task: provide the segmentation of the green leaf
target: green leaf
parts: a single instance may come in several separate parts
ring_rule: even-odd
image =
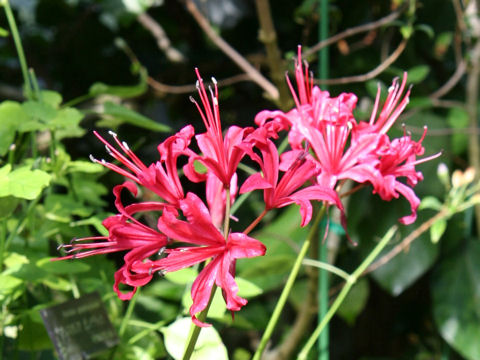
[[[85,272],[90,270],[90,266],[85,263],[79,261],[69,260],[51,261],[55,258],[47,257],[48,258],[43,258],[37,261],[36,264],[38,267],[50,273],[55,274],[61,275],[81,273]]]
[[[28,115],[23,111],[22,107],[19,103],[12,101],[5,101],[0,104],[0,156],[5,155],[9,149],[10,145],[14,142],[15,137],[15,133],[21,124],[28,121],[29,119]]]
[[[5,37],[9,36],[9,31],[2,27],[0,27],[0,37]]]
[[[440,239],[445,231],[447,226],[447,220],[445,219],[440,219],[435,222],[432,225],[430,229],[430,235],[432,243],[436,244]]]
[[[43,102],[46,103],[56,109],[58,109],[58,108],[62,102],[62,95],[57,92],[49,90],[41,90],[41,97]]]
[[[435,34],[433,29],[430,25],[424,24],[419,24],[415,26],[415,30],[417,31],[421,31],[425,33],[431,39],[433,38]]]
[[[23,110],[28,114],[28,116],[36,122],[38,121],[42,124],[48,123],[56,117],[57,111],[51,104],[44,102],[30,100],[23,103],[22,106]],[[40,127],[44,125],[38,125]]]
[[[411,243],[409,247],[402,251],[387,263],[376,270],[372,274],[373,278],[380,284],[380,286],[389,292],[394,296],[398,296],[428,270],[435,260],[438,254],[439,248],[431,242],[428,233],[424,233]],[[384,249],[378,258],[378,260],[411,233],[416,225],[405,226],[400,228],[396,239]],[[419,223],[423,221],[423,215],[419,215]]]
[[[38,351],[46,349],[51,349],[53,345],[50,339],[39,315],[34,314],[31,312],[21,315],[21,325],[20,330],[18,337],[18,347],[20,350],[31,351]]]
[[[436,198],[432,196],[427,196],[422,199],[420,204],[419,206],[419,210],[428,209],[432,209],[438,211],[440,211],[443,206],[443,204]]]
[[[432,282],[433,314],[436,323],[444,340],[449,344],[459,353],[467,359],[474,360],[480,359],[480,311],[480,243],[472,238],[466,245],[463,250],[446,259],[434,273]]]
[[[354,325],[355,320],[364,308],[367,302],[369,293],[369,286],[367,278],[361,278],[352,288],[347,296],[338,310],[338,315],[342,317],[350,326]]]
[[[68,164],[68,172],[71,173],[75,172],[92,173],[101,173],[104,169],[104,167],[98,163],[94,163],[90,161],[76,160],[78,161],[70,161]]]
[[[146,92],[148,88],[147,79],[147,73],[144,68],[140,68],[140,81],[137,85],[131,86],[118,86],[108,85],[101,82],[97,82],[92,85],[89,90],[89,95],[93,96],[106,95],[110,95],[117,96],[121,98],[128,98],[140,96]]]
[[[429,66],[425,65],[418,65],[408,70],[408,82],[411,83],[415,84],[419,83],[425,79],[430,71],[430,70]]]
[[[63,108],[65,109],[58,110],[55,117],[50,121],[50,125],[52,129],[65,129],[77,127],[83,117],[83,114],[75,108]]]
[[[19,200],[16,198],[12,196],[7,196],[5,197],[1,197],[0,200],[0,219],[9,217],[17,207]]]
[[[143,128],[154,131],[163,132],[167,132],[172,130],[168,125],[161,124],[146,117],[133,110],[127,108],[121,105],[116,104],[112,102],[106,102],[104,105],[104,109],[103,114],[111,116],[123,121],[124,122],[138,127]]]
[[[222,319],[224,316],[226,310],[226,306],[224,298],[223,298],[221,289],[217,289],[214,295],[207,317],[207,322],[209,318],[210,319]],[[184,291],[182,299],[182,305],[184,309],[185,314],[189,314],[189,309],[193,303],[190,291]]]
[[[238,295],[245,298],[249,299],[259,295],[263,293],[263,292],[262,288],[261,288],[252,282],[237,276],[235,280],[239,288]]]
[[[18,168],[10,172],[11,166],[7,165],[0,169],[0,197],[11,196],[25,199],[32,200],[38,197],[43,189],[50,183],[51,176],[46,172],[39,170],[31,170],[27,167]]]
[[[0,299],[4,296],[10,295],[12,293],[21,285],[23,284],[23,281],[15,277],[8,275],[0,274]]]
[[[166,279],[173,283],[181,285],[185,285],[193,283],[193,282],[197,276],[198,272],[194,269],[190,267],[191,268],[185,268],[174,272],[168,273],[165,276]]]
[[[191,358],[193,360],[228,360],[228,356],[226,348],[216,330],[212,327],[202,328],[196,346]],[[161,330],[165,339],[165,345],[168,352],[175,360],[181,359],[183,354],[191,323],[191,318],[181,318]]]
[[[60,277],[50,275],[46,278],[42,279],[42,284],[48,287],[53,290],[62,291],[67,292],[72,290],[72,286],[70,282],[67,280]]]
[[[46,212],[45,217],[48,219],[61,222],[69,222],[72,220],[72,216],[75,215],[82,217],[86,217],[92,214],[92,209],[83,205],[71,196],[62,194],[52,194],[48,195],[45,201],[45,210]]]

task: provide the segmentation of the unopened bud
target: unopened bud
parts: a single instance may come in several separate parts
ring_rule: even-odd
[[[446,164],[444,163],[440,163],[437,168],[437,175],[442,184],[447,188],[451,187],[450,186],[450,177],[449,170]]]

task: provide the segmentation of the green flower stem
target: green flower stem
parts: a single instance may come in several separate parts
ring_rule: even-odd
[[[312,259],[305,259],[301,262],[305,265],[316,267],[327,271],[340,277],[347,281],[349,280],[350,274],[339,268],[326,262],[314,260]]]
[[[201,330],[201,328],[193,323],[191,325],[187,343],[182,360],[189,360],[193,352]],[[214,297],[215,292],[217,288],[216,284],[213,284],[212,290],[209,301],[206,308],[197,316],[198,320],[202,322],[205,322],[210,306]]]
[[[353,273],[348,278],[345,285],[325,316],[319,324],[299,354],[298,359],[301,360],[306,360],[309,352],[324,329],[345,299],[351,288],[366,269],[375,259],[392,238],[398,227],[393,226],[384,236],[381,240],[367,257]]]
[[[329,299],[328,295],[329,283],[328,273],[324,271],[319,271],[318,284],[318,305],[319,309],[318,316],[318,322],[321,322],[321,319],[324,318],[328,310],[328,303]],[[318,29],[318,37],[321,42],[329,37],[329,0],[321,0],[318,9],[320,19]],[[327,46],[320,50],[318,54],[319,55],[318,70],[320,79],[328,79],[329,75],[329,47]],[[321,360],[329,360],[329,333],[328,328],[322,334],[318,343],[319,354],[318,359]],[[326,242],[323,244],[319,244],[319,260],[325,263],[328,262],[327,257],[328,253],[327,244]],[[324,86],[322,90],[328,90],[328,86]]]
[[[193,352],[201,330],[201,328],[193,323],[191,325],[186,347],[182,359],[185,360],[189,360]],[[228,241],[229,229],[231,209],[231,195],[230,190],[228,187],[226,190],[226,203],[224,223],[224,233],[225,241]],[[197,317],[200,322],[205,322],[209,309],[214,297],[217,287],[214,282],[210,296],[209,301],[206,307]]]
[[[0,4],[3,5],[7,19],[12,35],[17,52],[20,64],[26,92],[26,97],[29,98],[32,93],[32,87],[30,82],[28,68],[26,60],[18,30],[9,2],[9,0],[0,0]]]
[[[295,281],[305,256],[312,240],[317,232],[318,225],[324,214],[326,209],[324,204],[318,213],[314,222],[311,226],[310,231],[299,253],[278,301],[257,349],[252,360],[260,360],[263,352],[267,344],[273,333],[273,331],[279,319]]]
[[[131,299],[127,308],[127,310],[124,317],[123,318],[120,326],[119,333],[120,338],[123,338],[126,329],[129,321],[132,315],[136,302],[138,296],[140,292],[140,287],[138,287],[135,293]]]

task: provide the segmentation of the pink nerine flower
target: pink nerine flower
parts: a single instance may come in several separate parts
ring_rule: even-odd
[[[263,111],[258,114],[255,122],[269,131],[289,129],[289,142],[294,151],[307,147],[313,150],[314,158],[319,163],[320,172],[317,178],[318,184],[333,189],[338,185],[339,180],[350,179],[360,183],[372,183],[374,193],[378,193],[383,200],[390,200],[403,195],[410,204],[411,214],[400,219],[401,223],[410,224],[415,220],[419,202],[412,188],[422,179],[422,175],[414,169],[416,164],[433,159],[441,154],[437,154],[420,160],[416,158],[424,153],[421,144],[424,134],[419,142],[412,141],[409,135],[391,141],[387,134],[408,103],[410,89],[405,92],[407,77],[405,72],[401,85],[396,78],[389,90],[387,98],[379,113],[381,88],[379,88],[370,120],[358,123],[352,114],[357,100],[356,95],[344,93],[335,98],[331,98],[329,93],[314,86],[308,71],[308,64],[304,65],[301,60],[301,52],[299,48],[295,74],[298,96],[287,77],[297,108],[285,113],[278,111]],[[398,180],[405,177],[407,185]]]
[[[312,214],[312,209],[311,200],[325,201],[330,204],[336,204],[342,212],[344,210],[337,193],[333,190],[325,186],[315,185],[301,189],[309,180],[313,180],[320,170],[316,163],[306,151],[301,150],[288,152],[284,154],[289,159],[284,161],[285,171],[279,180],[280,168],[280,159],[277,148],[273,142],[265,137],[265,133],[261,127],[248,138],[253,142],[254,146],[244,147],[251,158],[260,165],[261,171],[250,176],[243,184],[239,193],[244,193],[263,188],[264,192],[265,210],[267,211],[276,208],[284,207],[293,203],[300,205],[300,212],[302,216],[302,227],[310,222]],[[262,156],[259,156],[253,149],[259,150]]]
[[[154,262],[154,271],[173,272],[207,260],[211,260],[199,274],[192,286],[191,292],[193,303],[190,309],[190,313],[195,324],[199,326],[207,326],[207,324],[200,322],[195,315],[205,309],[209,300],[214,283],[222,289],[227,309],[237,311],[248,302],[237,295],[238,287],[234,279],[236,259],[250,257],[263,256],[267,248],[260,242],[242,233],[230,233],[226,239],[214,225],[207,208],[201,200],[194,193],[188,193],[185,199],[180,201],[180,207],[187,221],[179,220],[174,212],[164,212],[158,223],[159,230],[170,238],[193,246],[185,246],[166,250],[167,257]],[[139,265],[138,272],[149,272],[149,264]]]
[[[246,135],[252,129],[231,126],[223,137],[220,119],[218,100],[218,90],[216,81],[213,77],[214,89],[209,88],[213,105],[211,105],[202,79],[197,68],[196,71],[198,79],[197,86],[202,105],[201,107],[192,97],[191,100],[196,105],[207,130],[205,133],[196,135],[196,140],[203,155],[193,155],[189,157],[189,162],[184,168],[185,174],[191,181],[198,182],[206,180],[206,174],[202,174],[197,172],[194,167],[194,162],[198,161],[205,165],[221,182],[225,188],[229,187],[238,165],[244,155],[244,151],[239,147]]]
[[[69,244],[62,245],[58,248],[66,249],[68,255],[54,260],[61,260],[85,257],[95,255],[129,250],[124,257],[124,264],[115,274],[114,290],[123,301],[131,298],[138,287],[147,284],[153,277],[152,272],[137,273],[131,269],[138,263],[149,262],[148,258],[157,253],[167,245],[167,237],[159,232],[152,229],[132,217],[136,213],[148,211],[163,211],[167,205],[156,202],[150,202],[138,203],[123,207],[120,201],[120,193],[125,187],[134,195],[138,194],[136,186],[129,181],[121,185],[115,186],[113,191],[116,198],[115,203],[120,214],[108,217],[101,223],[109,231],[109,236],[88,237],[74,240]],[[133,290],[124,294],[119,288],[120,283],[133,287]]]
[[[120,141],[115,133],[110,132],[118,146],[124,154],[119,151],[102,137],[94,130],[94,134],[104,143],[107,150],[111,156],[122,164],[125,168],[116,165],[103,160],[99,161],[91,156],[93,162],[99,163],[149,189],[159,196],[169,204],[176,205],[180,199],[184,197],[183,190],[178,175],[177,164],[177,160],[180,155],[190,155],[194,153],[188,148],[191,139],[194,133],[193,127],[188,125],[175,134],[168,138],[162,143],[158,147],[161,159],[147,167],[130,149],[126,143]]]

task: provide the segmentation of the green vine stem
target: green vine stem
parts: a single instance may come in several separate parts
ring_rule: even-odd
[[[11,31],[15,46],[17,50],[18,56],[20,63],[22,74],[24,80],[25,92],[26,97],[29,98],[32,94],[32,88],[29,76],[28,68],[26,60],[18,30],[13,13],[8,0],[0,0],[0,4],[4,7],[8,23]]]
[[[397,230],[397,226],[392,226],[387,232],[381,240],[353,273],[348,278],[343,288],[328,311],[326,315],[319,324],[299,354],[298,359],[301,360],[306,360],[309,352],[322,332],[345,299],[351,288],[366,269],[375,259],[389,242]]]
[[[323,205],[316,215],[314,222],[311,226],[310,231],[299,253],[292,269],[282,292],[271,317],[257,349],[252,360],[260,360],[263,352],[267,344],[273,333],[273,331],[279,319],[295,281],[305,256],[314,237],[317,231],[317,228],[326,211],[326,207],[324,203]]]

